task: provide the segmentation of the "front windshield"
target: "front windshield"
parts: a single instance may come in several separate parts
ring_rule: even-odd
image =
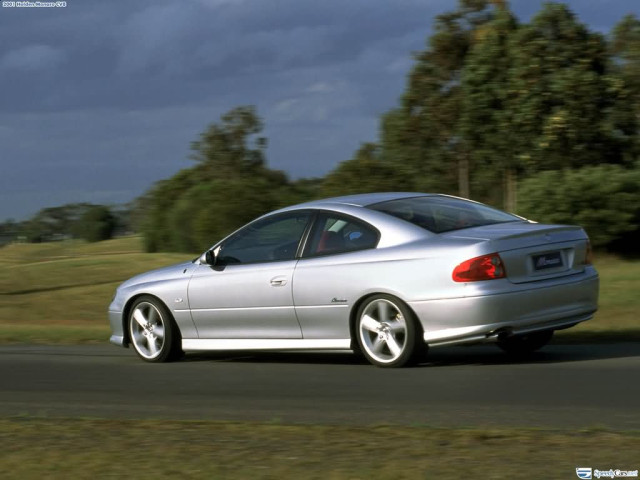
[[[407,221],[435,233],[443,233],[473,227],[507,222],[522,221],[519,217],[492,208],[485,205],[456,198],[443,196],[432,195],[399,199],[379,203],[371,205],[368,208],[382,212]]]

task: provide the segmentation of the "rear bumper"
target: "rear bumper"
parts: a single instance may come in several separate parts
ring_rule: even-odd
[[[530,288],[513,292],[471,297],[413,302],[409,303],[419,319],[423,328],[425,342],[432,346],[489,341],[495,341],[500,333],[513,334],[522,334],[542,330],[567,328],[591,318],[597,309],[599,282],[597,273],[593,270],[561,282],[554,281],[531,284]]]

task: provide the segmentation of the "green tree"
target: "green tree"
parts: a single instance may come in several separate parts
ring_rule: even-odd
[[[201,134],[199,140],[192,142],[192,158],[206,167],[211,178],[219,178],[225,176],[251,176],[257,173],[264,173],[265,163],[264,151],[267,144],[266,138],[259,135],[263,128],[262,120],[258,116],[253,106],[240,106],[229,111],[221,117],[221,122],[212,124]]]
[[[303,178],[290,182],[286,197],[287,201],[287,204],[291,204],[300,203],[317,199],[322,197],[322,186],[325,178],[316,177],[311,178]]]
[[[77,223],[76,228],[79,237],[91,242],[94,242],[106,240],[112,238],[116,225],[116,219],[108,207],[101,205],[91,205],[84,213]]]
[[[286,175],[280,171],[269,169],[266,165],[264,151],[266,147],[266,139],[260,136],[262,124],[253,107],[237,107],[222,116],[220,122],[210,125],[192,145],[192,157],[198,164],[192,168],[182,170],[171,178],[157,183],[138,203],[139,207],[134,218],[144,214],[143,230],[146,251],[178,251],[193,252],[202,251],[219,239],[253,218],[275,208],[286,205],[299,191],[291,186]]]
[[[170,229],[168,218],[169,213],[175,204],[179,201],[180,197],[192,187],[207,180],[203,166],[199,166],[194,168],[182,170],[172,177],[157,183],[139,200],[137,214],[141,219],[141,230],[143,235],[145,250],[149,252],[166,251],[176,251],[180,249],[175,244],[175,233]]]
[[[475,31],[471,47],[466,57],[462,74],[461,93],[462,97],[460,118],[458,125],[460,137],[464,139],[465,151],[460,153],[469,159],[469,167],[472,173],[471,190],[475,195],[493,204],[501,204],[509,211],[515,211],[515,177],[518,167],[512,149],[512,141],[509,134],[510,118],[510,111],[507,107],[507,93],[509,89],[509,70],[511,66],[511,55],[509,44],[518,27],[517,20],[505,5],[498,5],[494,18]],[[501,186],[496,180],[496,175],[504,178]]]
[[[610,156],[611,133],[607,128],[608,113],[614,102],[609,89],[608,66],[609,62],[606,42],[600,34],[590,32],[583,24],[579,23],[566,5],[547,3],[531,22],[521,27],[511,42],[511,62],[507,107],[510,111],[510,128],[508,132],[518,164],[524,165],[530,172],[552,169],[574,168],[606,162],[615,163],[621,160]]]
[[[82,217],[93,205],[86,203],[73,203],[60,206],[41,209],[38,213],[25,222],[23,226],[23,232],[29,242],[40,242],[53,240],[66,237],[77,236],[77,230],[76,226]]]
[[[412,179],[412,189],[469,195],[468,162],[464,140],[458,134],[458,125],[462,103],[461,78],[467,54],[470,48],[476,31],[494,17],[493,3],[503,4],[486,0],[461,0],[457,10],[438,16],[435,22],[434,33],[428,40],[427,48],[416,56],[416,62],[408,76],[407,86],[398,108],[394,109],[382,118],[381,138],[382,158],[394,167],[406,177]]]
[[[569,169],[541,172],[521,182],[520,191],[519,214],[536,221],[548,223],[583,225],[589,235],[594,246],[601,248],[614,246],[623,243],[632,237],[637,239],[640,232],[640,168],[628,169],[618,165],[598,165],[573,170]],[[638,252],[637,241],[633,248]]]
[[[620,63],[623,74],[630,87],[633,92],[634,101],[640,113],[640,20],[634,15],[627,15],[616,25],[613,31],[612,45],[612,52]]]
[[[379,148],[375,143],[364,143],[352,159],[341,163],[325,177],[321,189],[321,196],[325,197],[381,191],[399,191],[406,190],[409,182],[401,177],[393,166],[381,159]]]
[[[610,45],[614,63],[614,69],[617,76],[613,79],[611,88],[617,98],[616,106],[612,109],[610,128],[616,136],[619,148],[627,163],[639,157],[640,148],[640,19],[633,15],[626,15],[614,28]]]
[[[253,219],[281,206],[279,202],[279,190],[267,177],[257,177],[252,180],[251,188],[247,188],[246,179],[232,177],[228,179],[216,179],[195,185],[183,193],[167,213],[166,226],[170,234],[168,249],[192,253],[203,251],[219,240]]]

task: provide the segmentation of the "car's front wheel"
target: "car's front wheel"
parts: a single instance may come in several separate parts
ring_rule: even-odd
[[[360,306],[357,315],[356,333],[360,350],[371,364],[383,367],[401,367],[414,360],[424,345],[421,338],[413,315],[409,308],[401,301],[393,296],[380,294],[369,298]]]
[[[165,362],[175,359],[180,352],[180,341],[179,332],[167,308],[159,301],[152,297],[145,296],[137,299],[131,308],[128,323],[131,342],[138,355],[147,362]]]
[[[497,345],[504,351],[510,355],[517,356],[527,355],[538,350],[548,344],[552,338],[554,331],[552,330],[547,330],[545,331],[537,332],[521,335],[517,335],[498,340]]]

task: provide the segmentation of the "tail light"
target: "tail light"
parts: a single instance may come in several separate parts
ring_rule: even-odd
[[[506,277],[505,269],[502,261],[498,253],[493,253],[486,255],[470,259],[458,265],[454,270],[452,274],[453,281],[458,282],[470,282],[497,279]]]
[[[593,260],[593,253],[591,245],[589,240],[587,240],[586,251],[584,264],[587,265],[591,265]]]

